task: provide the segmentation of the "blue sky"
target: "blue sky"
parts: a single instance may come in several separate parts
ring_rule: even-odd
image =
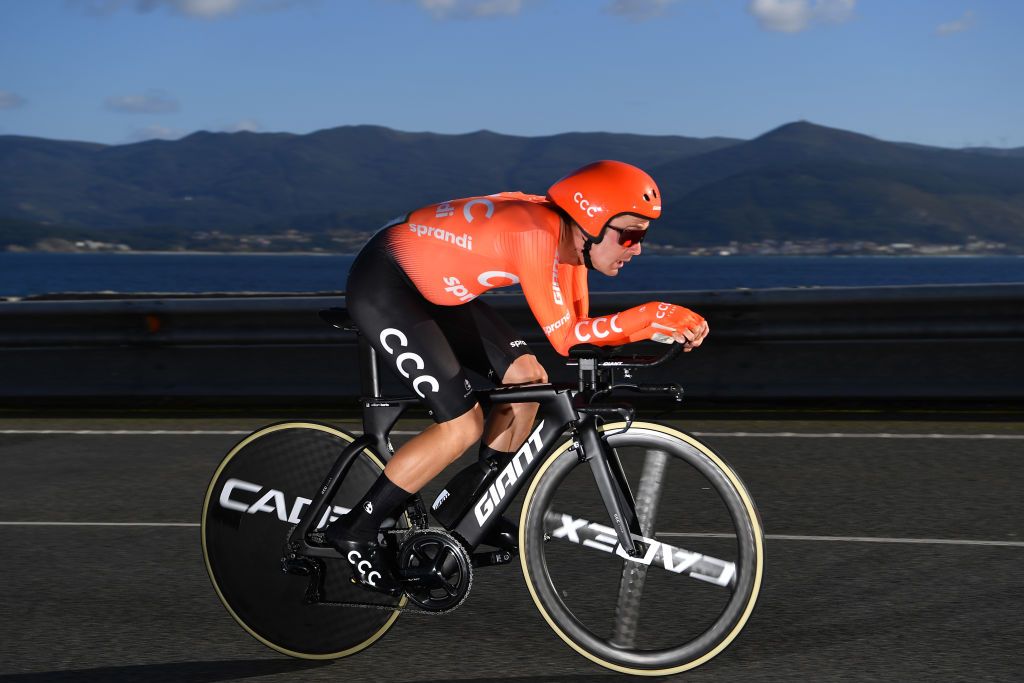
[[[0,0],[0,133],[120,144],[156,137],[173,139],[198,130],[304,133],[347,124],[378,124],[402,130],[460,133],[482,129],[527,136],[583,131],[751,138],[784,123],[802,119],[888,139],[944,146],[1024,147],[1024,1],[997,0]]]

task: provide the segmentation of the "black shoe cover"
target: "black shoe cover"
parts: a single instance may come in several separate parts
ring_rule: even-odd
[[[374,541],[355,541],[332,533],[329,527],[325,533],[325,538],[331,546],[337,550],[348,563],[352,571],[353,581],[368,589],[394,596],[401,595],[403,591],[399,583],[394,579],[390,565],[383,549]]]

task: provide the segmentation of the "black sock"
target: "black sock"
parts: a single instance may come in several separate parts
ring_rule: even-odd
[[[514,458],[516,452],[511,452],[499,451],[483,444],[481,444],[479,452],[479,460],[481,464],[488,465],[495,467],[500,471]]]
[[[401,507],[412,494],[393,483],[382,472],[361,500],[355,505],[351,511],[341,517],[330,526],[331,533],[350,540],[363,541],[376,541],[379,529],[389,520],[394,520],[401,511]]]

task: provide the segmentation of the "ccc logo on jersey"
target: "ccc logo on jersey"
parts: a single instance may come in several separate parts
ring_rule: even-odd
[[[472,223],[475,217],[472,210],[475,205],[485,205],[484,217],[488,219],[492,217],[495,209],[494,204],[491,200],[484,198],[477,198],[469,201],[463,206],[463,214],[467,223]]]
[[[584,320],[577,323],[574,329],[574,333],[577,339],[582,342],[586,342],[594,338],[602,339],[609,336],[610,332],[622,333],[623,329],[617,324],[618,313],[610,318],[606,317],[595,318],[589,321]],[[607,329],[601,329],[601,325],[607,325]],[[589,333],[587,330],[589,325]]]

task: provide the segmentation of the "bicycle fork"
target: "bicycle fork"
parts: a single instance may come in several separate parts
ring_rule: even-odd
[[[641,551],[637,546],[634,539],[642,536],[639,520],[636,511],[636,503],[617,454],[598,433],[598,415],[588,411],[580,421],[575,437],[578,445],[577,452],[581,461],[589,463],[594,476],[596,485],[605,506],[621,547],[631,558],[640,555]],[[614,407],[609,410],[618,411]]]

